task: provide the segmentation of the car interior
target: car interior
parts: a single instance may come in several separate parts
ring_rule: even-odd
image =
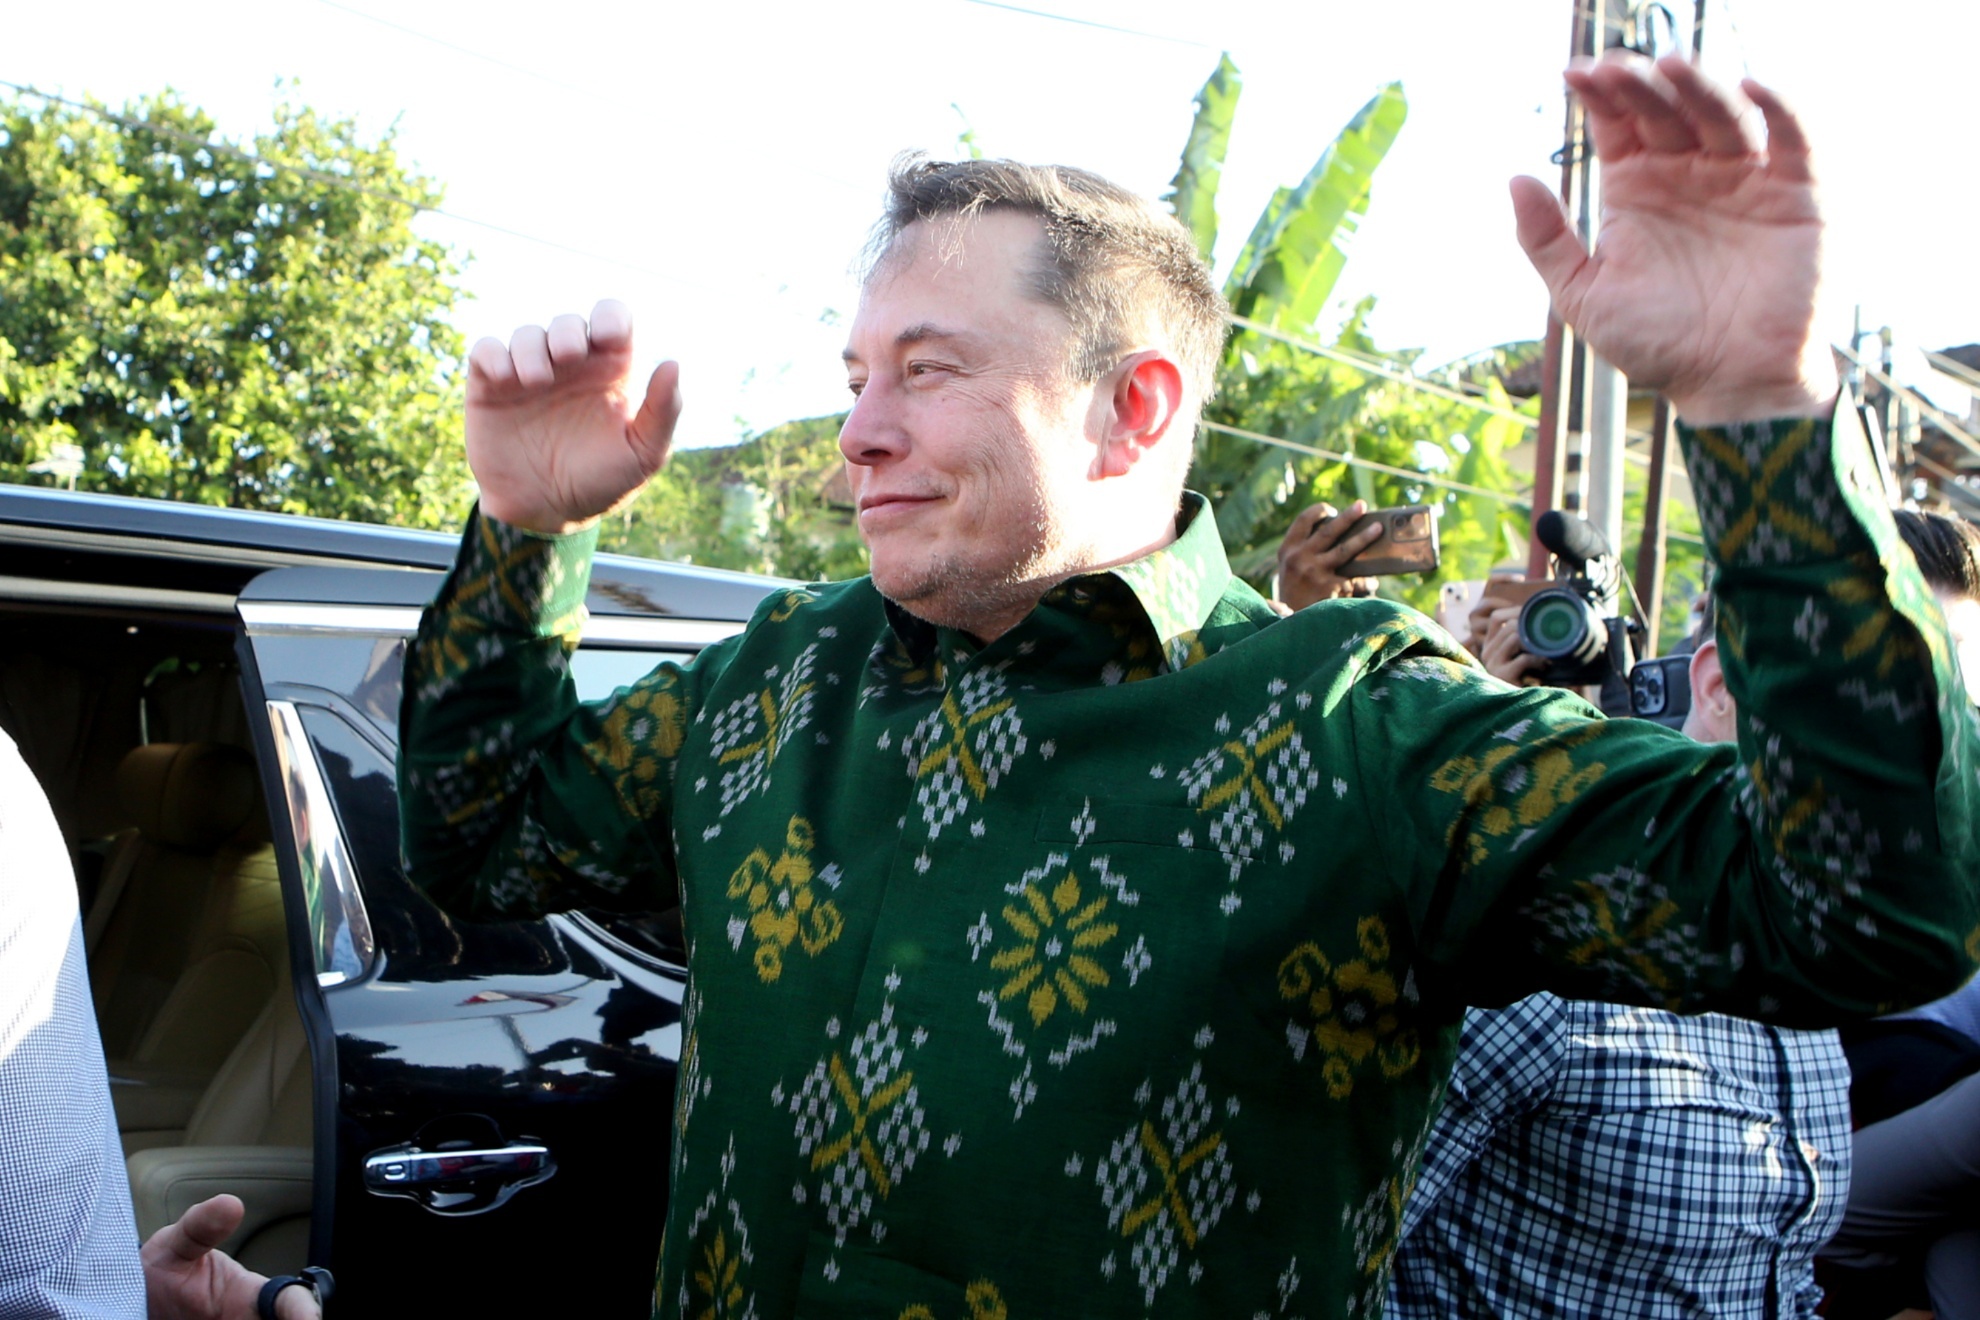
[[[46,790],[73,855],[92,989],[141,1237],[174,1220],[190,1205],[224,1190],[242,1198],[248,1217],[225,1248],[265,1275],[292,1272],[306,1263],[312,1183],[311,1069],[296,1000],[270,820],[244,709],[232,616],[0,600],[0,722]]]

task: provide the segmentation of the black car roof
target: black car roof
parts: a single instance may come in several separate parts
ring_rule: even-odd
[[[330,600],[425,599],[432,593],[431,571],[451,568],[459,542],[458,534],[337,521],[313,517],[5,484],[0,482],[0,575],[153,580],[163,559],[198,578],[202,587],[258,595],[248,587],[254,577],[277,566],[328,570],[299,576]],[[594,612],[747,620],[760,598],[783,581],[704,567],[602,553],[595,561],[590,605]],[[429,570],[387,587],[377,574],[335,571],[378,567]]]

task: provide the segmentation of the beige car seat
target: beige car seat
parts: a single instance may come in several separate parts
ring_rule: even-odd
[[[249,1268],[271,1276],[296,1271],[306,1264],[312,1187],[312,1144],[311,1073],[305,1039],[291,993],[283,992],[270,1001],[212,1079],[186,1126],[183,1145],[150,1147],[130,1154],[127,1163],[140,1238],[175,1220],[191,1205],[223,1191],[240,1197],[247,1208],[243,1224],[222,1247]]]
[[[120,838],[106,865],[104,885],[86,926],[95,1003],[127,1150],[177,1139],[206,1084],[287,978],[286,936],[277,870],[252,758],[238,749],[211,742],[140,746],[127,755],[116,774],[119,798],[134,827]]]

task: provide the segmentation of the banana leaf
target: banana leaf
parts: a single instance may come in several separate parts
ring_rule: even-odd
[[[1295,189],[1280,192],[1259,219],[1225,290],[1236,314],[1293,334],[1311,334],[1346,260],[1343,239],[1354,231],[1358,217],[1366,213],[1373,172],[1387,154],[1407,116],[1407,104],[1400,82],[1386,85],[1356,115]]]
[[[1218,66],[1195,99],[1197,109],[1177,173],[1163,201],[1192,232],[1203,260],[1212,261],[1218,225],[1215,203],[1242,83],[1241,76],[1227,53],[1220,56]]]
[[[1192,476],[1193,488],[1221,492],[1215,502],[1218,531],[1234,561],[1262,548],[1268,561],[1274,555],[1283,527],[1274,515],[1282,510],[1288,490],[1296,483],[1302,468],[1312,469],[1326,463],[1311,456],[1301,458],[1286,450],[1239,440],[1241,446],[1217,455],[1242,472],[1235,480],[1203,482],[1209,473],[1201,470]],[[1317,403],[1298,423],[1280,428],[1283,439],[1317,448],[1328,448],[1330,439],[1363,407],[1372,387],[1364,384]],[[1288,469],[1293,472],[1294,482],[1287,482]]]

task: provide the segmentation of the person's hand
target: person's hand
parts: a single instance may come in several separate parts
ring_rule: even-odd
[[[1373,577],[1348,578],[1338,572],[1342,565],[1381,537],[1380,523],[1371,523],[1350,537],[1344,535],[1355,520],[1367,512],[1366,502],[1357,499],[1342,513],[1326,502],[1314,505],[1301,512],[1292,523],[1278,551],[1278,597],[1295,610],[1316,602],[1346,596],[1374,596],[1377,584]]]
[[[589,323],[574,315],[559,316],[547,327],[518,328],[507,346],[490,337],[475,344],[469,356],[465,430],[468,461],[480,488],[482,513],[533,531],[557,533],[582,529],[629,498],[665,462],[680,409],[677,364],[665,362],[655,370],[636,409],[628,391],[633,342],[630,313],[620,302],[600,301]]]
[[[1521,607],[1514,605],[1495,609],[1486,616],[1481,644],[1476,646],[1476,653],[1487,672],[1507,682],[1521,686],[1538,686],[1537,672],[1545,667],[1545,660],[1524,650],[1520,642],[1517,625]]]
[[[1486,582],[1479,598],[1467,616],[1467,648],[1475,655],[1482,655],[1484,645],[1491,632],[1495,615],[1500,611],[1510,608],[1516,612],[1523,604],[1529,593],[1524,580],[1507,577],[1495,577]]]
[[[1588,254],[1557,197],[1537,179],[1514,179],[1512,189],[1520,242],[1549,288],[1557,313],[1635,385],[1662,390],[1692,425],[1818,414],[1837,393],[1833,360],[1816,327],[1823,228],[1808,145],[1798,120],[1771,91],[1749,80],[1737,92],[1710,81],[1679,56],[1653,64],[1638,55],[1612,51],[1601,59],[1569,70],[1565,79],[1582,101],[1601,170],[1601,228],[1595,252]]]
[[[249,1270],[216,1247],[239,1226],[245,1210],[239,1198],[222,1194],[190,1207],[177,1222],[156,1231],[140,1250],[150,1320],[255,1320],[258,1294],[267,1277]],[[276,1295],[275,1310],[280,1320],[320,1320],[322,1309],[306,1287],[289,1287]]]

